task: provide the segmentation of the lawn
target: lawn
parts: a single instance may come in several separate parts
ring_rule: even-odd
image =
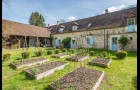
[[[10,53],[11,55],[11,56],[10,60],[2,62],[2,89],[5,90],[49,90],[48,86],[50,83],[55,81],[61,77],[74,70],[78,67],[80,67],[80,62],[72,62],[68,60],[65,60],[65,58],[60,58],[59,61],[62,61],[69,62],[69,66],[68,64],[64,69],[57,71],[49,76],[41,79],[39,80],[35,80],[27,76],[23,71],[24,70],[28,68],[29,67],[20,68],[22,69],[17,69],[15,70],[10,67],[9,64],[14,61],[18,61],[18,60],[22,59],[21,54],[22,49],[16,49],[12,50],[4,50],[3,49],[2,54],[6,53]],[[104,76],[103,80],[98,88],[98,90],[136,90],[135,83],[136,85],[135,79],[133,79],[137,77],[137,53],[135,52],[128,52],[128,53],[127,57],[123,60],[118,60],[115,55],[115,52],[109,51],[108,52],[112,54],[112,61],[110,64],[109,68],[103,68],[99,66],[95,66],[93,65],[91,66],[84,63],[86,63],[90,61],[89,59],[86,60],[81,63],[83,67],[85,64],[85,67],[100,70],[105,72],[105,76]],[[44,52],[42,56],[40,57],[45,57],[49,58],[49,62],[48,60],[46,63],[58,60],[57,58],[52,58],[51,55],[47,55],[45,52],[47,51],[46,48],[42,48],[42,49]],[[33,52],[37,49],[35,48],[30,48],[27,50],[31,52],[29,59],[30,58],[36,58]],[[95,54],[101,53],[103,51],[99,49],[94,49]],[[95,58],[97,56],[92,56],[92,58]]]

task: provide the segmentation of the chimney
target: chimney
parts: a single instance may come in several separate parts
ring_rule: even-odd
[[[48,24],[48,29],[50,26],[50,24]]]
[[[59,21],[57,21],[57,25],[59,25]]]
[[[108,9],[106,9],[105,12],[105,14],[108,13]]]

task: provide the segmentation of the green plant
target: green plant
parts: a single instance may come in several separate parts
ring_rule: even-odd
[[[32,68],[33,75],[34,74],[40,73],[38,72],[40,71],[39,68],[36,67]]]
[[[113,54],[108,53],[106,57],[106,58],[111,59],[112,58],[111,55]]]
[[[3,55],[3,60],[6,61],[4,60],[9,60],[11,55],[12,54],[7,53]]]
[[[64,39],[63,38],[62,42],[65,48],[70,48],[71,37],[68,37]]]
[[[77,51],[74,49],[69,49],[71,53],[75,53]]]
[[[123,59],[127,56],[127,52],[122,50],[116,52],[116,57],[120,59]]]
[[[60,50],[63,52],[66,52],[67,50],[68,49],[64,48]]]
[[[118,40],[120,45],[124,51],[125,46],[128,44],[129,44],[129,39],[126,37],[122,36],[122,38],[121,36],[119,40]]]
[[[134,76],[132,79],[132,83],[136,89],[137,87],[137,76]]]
[[[55,49],[54,52],[55,54],[59,54],[60,52],[60,50],[59,49]]]
[[[50,55],[53,53],[50,49],[48,52],[47,50],[47,54]]]
[[[91,57],[92,56],[94,55],[94,51],[92,51],[89,53]]]
[[[28,58],[30,54],[29,52],[25,51],[21,53],[23,59]]]
[[[39,50],[34,52],[35,56],[37,56],[37,57],[42,55],[43,54],[42,50]]]
[[[101,53],[104,58],[108,55],[106,51],[104,51]]]
[[[70,85],[72,86],[68,87],[68,90],[77,90],[76,85]]]

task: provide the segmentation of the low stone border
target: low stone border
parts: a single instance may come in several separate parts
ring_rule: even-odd
[[[52,57],[59,58],[64,58],[69,56],[70,55],[62,54],[56,54],[52,55]]]
[[[18,62],[20,63],[16,64],[18,61],[14,63],[14,62],[9,65],[15,69],[18,69],[23,67],[30,66],[41,63],[43,63],[49,60],[48,58],[38,58],[38,59],[24,60]]]
[[[73,86],[74,85],[76,89],[72,89],[75,90],[96,90],[100,84],[104,76],[104,72],[102,71],[97,70],[93,69],[86,68],[80,67],[82,68],[79,68],[73,71],[62,77],[56,81],[52,83],[49,85],[50,89],[57,90],[66,90]],[[75,75],[76,73],[77,72],[77,77],[75,77],[76,75]],[[59,85],[57,84],[59,81]],[[72,90],[71,88],[70,90]]]
[[[104,67],[109,67],[109,66],[111,62],[111,60],[106,58],[96,58],[92,60],[88,63],[91,65],[92,64],[98,65]]]
[[[29,75],[33,77],[38,80],[44,77],[48,76],[53,73],[57,70],[61,70],[62,69],[67,65],[69,64],[65,62],[56,61],[49,63],[40,65],[35,67],[29,68],[23,71],[25,72]],[[42,68],[42,71],[38,72],[40,73],[35,74],[32,72],[34,71],[30,70],[34,68],[38,68],[40,71]],[[55,63],[57,65],[53,65],[51,69],[49,65],[52,64],[54,64]],[[58,66],[57,63],[60,63]]]
[[[83,61],[89,58],[89,56],[85,56],[77,55],[75,56],[73,56],[66,59],[68,60],[75,61],[80,62],[78,61]]]

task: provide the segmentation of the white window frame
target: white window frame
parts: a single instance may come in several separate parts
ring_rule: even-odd
[[[127,18],[127,25],[131,25],[135,25],[135,19],[136,18]],[[134,24],[132,24],[132,20],[134,20],[133,22]],[[129,20],[130,20],[130,24],[129,24]]]
[[[65,29],[61,27],[60,27],[59,30],[59,32],[61,32]]]
[[[89,23],[87,27],[90,27],[92,24],[93,23]]]
[[[77,30],[78,26],[77,25],[73,25],[75,26],[72,26],[72,31],[73,31]]]

